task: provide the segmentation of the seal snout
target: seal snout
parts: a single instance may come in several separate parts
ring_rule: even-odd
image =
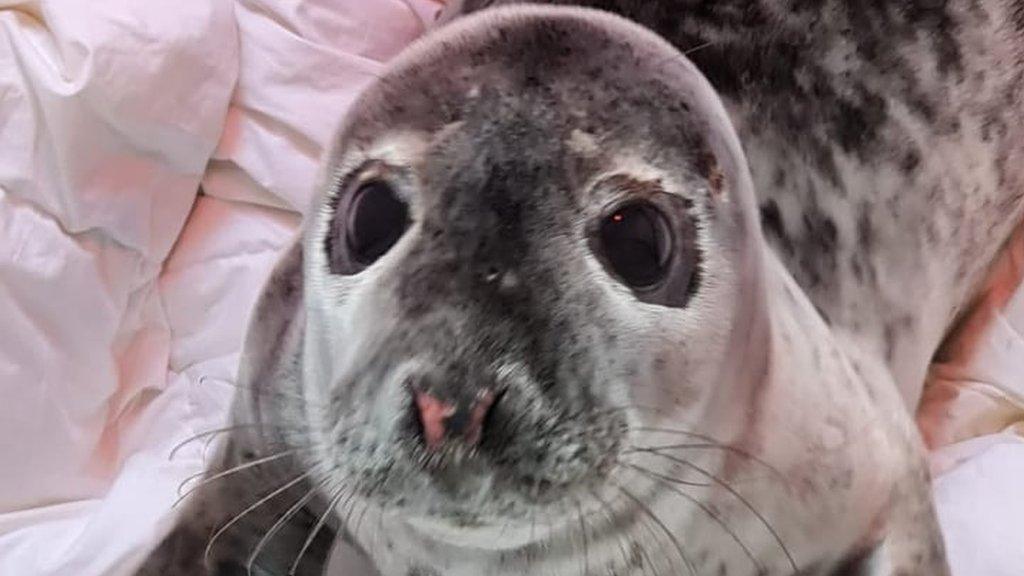
[[[473,447],[479,443],[486,418],[498,398],[492,390],[483,390],[469,401],[446,401],[424,391],[413,390],[417,416],[423,441],[428,450],[435,451],[445,444],[446,439],[458,439],[468,446]]]

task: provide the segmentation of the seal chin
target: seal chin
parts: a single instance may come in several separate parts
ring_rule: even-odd
[[[501,552],[521,550],[569,533],[578,527],[578,514],[595,514],[606,520],[609,510],[582,510],[580,502],[592,500],[591,493],[607,491],[587,484],[565,489],[560,497],[544,503],[532,502],[520,495],[504,492],[499,489],[482,490],[469,499],[456,500],[437,494],[424,493],[422,497],[433,502],[424,513],[400,513],[403,523],[424,538],[438,544],[446,544],[454,547]]]
[[[428,512],[422,514],[401,512],[395,516],[407,528],[426,541],[455,549],[505,553],[535,553],[538,547],[545,547],[554,542],[572,542],[582,524],[597,527],[629,524],[637,513],[629,500],[614,496],[623,492],[614,478],[601,476],[565,487],[557,497],[545,502],[535,502],[514,493],[504,492],[492,485],[468,500],[451,500],[437,494],[421,493],[423,499],[432,503]],[[638,500],[653,501],[656,497],[650,485],[641,479],[631,483],[631,492]]]
[[[499,552],[519,549],[535,544],[544,532],[538,533],[538,530],[529,523],[501,523],[497,522],[477,523],[468,523],[454,522],[449,519],[433,517],[411,517],[406,521],[410,527],[436,543],[444,544],[456,547],[464,547]]]
[[[544,468],[543,455],[530,459],[537,468],[530,476],[496,463],[485,454],[474,452],[460,454],[450,461],[438,454],[434,463],[422,463],[408,472],[414,477],[393,491],[400,496],[389,501],[409,517],[418,517],[432,525],[443,525],[455,530],[478,529],[527,525],[571,505],[593,490],[600,490],[606,479],[604,462],[596,462],[591,465],[569,464]]]

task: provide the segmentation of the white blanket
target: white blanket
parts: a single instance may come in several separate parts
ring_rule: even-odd
[[[204,442],[189,443],[169,461],[170,448],[194,433],[223,425],[249,308],[278,253],[296,231],[309,200],[318,157],[344,110],[387,60],[426,29],[439,5],[431,0],[0,0],[0,576],[126,576],[168,527],[179,484],[202,467]],[[1016,575],[1024,564],[1024,533],[1012,529],[1024,516],[1024,494],[1017,488],[1024,473],[1024,442],[1008,425],[939,442],[936,492],[958,574],[965,576]],[[1011,398],[1007,422],[1020,421],[1024,352],[1010,352],[993,374],[954,357],[937,376],[950,390],[977,389],[979,381]],[[989,349],[1024,351],[1024,305],[992,307],[998,330]],[[338,566],[340,575],[361,576],[360,570]]]

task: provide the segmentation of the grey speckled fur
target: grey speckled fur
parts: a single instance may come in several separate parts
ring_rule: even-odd
[[[325,164],[322,188],[303,234],[277,268],[254,314],[242,366],[233,430],[208,474],[282,454],[205,485],[189,501],[177,526],[139,570],[144,576],[244,575],[254,549],[253,575],[286,575],[312,533],[296,574],[321,574],[334,539],[346,538],[387,576],[612,575],[810,575],[937,576],[948,574],[918,437],[911,419],[930,360],[1024,210],[1024,9],[1021,0],[603,0],[543,3],[596,7],[625,17],[574,8],[463,0],[445,15],[446,24],[402,55],[351,111]],[[692,274],[656,293],[634,293],[608,273],[592,242],[592,224],[614,203],[641,195],[664,203]],[[368,179],[386,179],[409,204],[413,223],[389,253],[364,271],[347,261],[337,212],[346,193]],[[418,442],[406,387],[411,378],[456,402],[492,388],[503,392],[480,447],[432,459]],[[266,495],[273,496],[244,515],[203,553],[215,530]]]

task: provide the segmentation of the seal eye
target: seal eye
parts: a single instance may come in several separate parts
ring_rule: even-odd
[[[372,178],[343,188],[334,200],[335,211],[330,229],[324,241],[331,273],[342,275],[357,274],[374,263],[391,249],[403,235],[410,224],[409,206],[390,183],[380,178]]]
[[[386,253],[402,236],[408,225],[408,207],[404,201],[398,197],[393,188],[383,181],[373,181],[362,184],[354,193],[348,207],[345,238],[348,249],[354,261],[363,266],[369,266]]]
[[[601,221],[598,232],[599,245],[607,264],[614,273],[633,289],[651,288],[665,278],[670,263],[673,249],[671,228],[668,219],[658,207],[646,201],[637,201],[617,207]]]

